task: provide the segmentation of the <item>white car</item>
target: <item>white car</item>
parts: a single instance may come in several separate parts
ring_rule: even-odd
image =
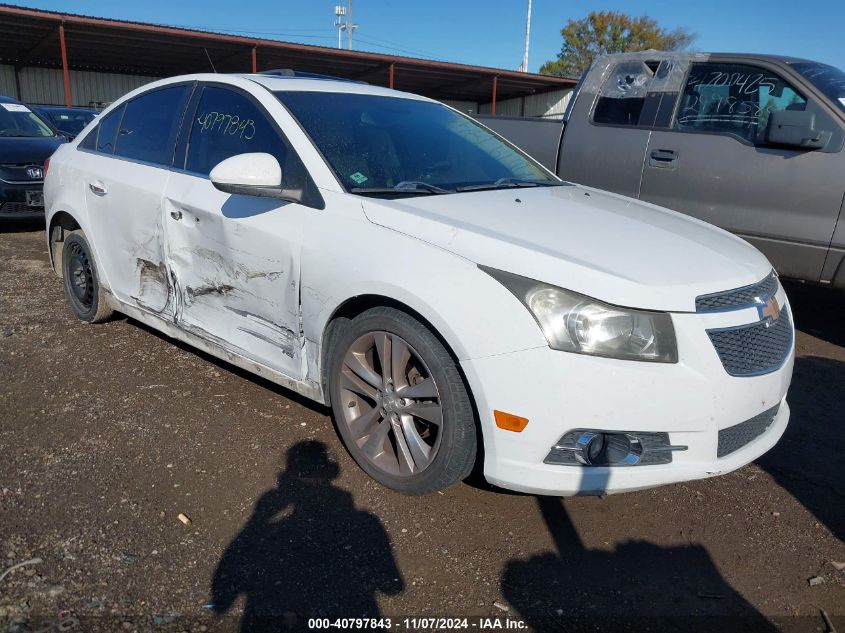
[[[793,369],[794,333],[787,297],[768,261],[748,243],[708,224],[635,200],[564,182],[477,122],[431,99],[352,82],[271,73],[247,75],[198,74],[156,81],[115,102],[71,143],[61,146],[49,162],[45,191],[50,252],[72,308],[82,321],[100,322],[115,310],[332,408],[343,443],[361,467],[383,485],[412,495],[436,491],[464,478],[479,463],[488,482],[510,489],[552,495],[613,493],[717,475],[741,467],[774,446],[790,416],[785,397]]]

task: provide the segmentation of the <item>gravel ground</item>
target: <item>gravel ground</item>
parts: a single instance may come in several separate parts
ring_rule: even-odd
[[[524,621],[533,630],[754,630],[826,631],[821,609],[845,632],[845,572],[835,568],[845,557],[845,293],[797,285],[787,287],[796,313],[798,358],[790,398],[793,418],[782,442],[758,462],[720,478],[605,498],[553,499],[511,494],[476,483],[462,483],[432,497],[408,498],[385,490],[368,479],[344,452],[325,409],[122,318],[95,327],[75,321],[49,268],[43,233],[27,225],[0,231],[0,569],[37,558],[0,579],[0,630],[227,631],[305,629],[309,616],[381,613],[402,630],[428,628],[422,623],[404,623],[405,616],[476,616]],[[493,629],[497,621],[471,621],[470,629]]]

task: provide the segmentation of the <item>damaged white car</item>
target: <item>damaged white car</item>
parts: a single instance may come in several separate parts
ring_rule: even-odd
[[[471,119],[433,100],[367,85],[277,72],[251,75],[191,75],[154,82],[121,98],[50,160],[45,181],[48,238],[54,268],[63,278],[67,299],[79,319],[97,323],[117,311],[331,407],[341,436],[351,455],[374,480],[413,495],[435,491],[464,478],[479,463],[488,481],[509,489],[559,495],[619,492],[729,472],[773,447],[787,425],[794,334],[789,304],[773,268],[756,249],[726,232],[659,207],[561,181],[511,145]]]

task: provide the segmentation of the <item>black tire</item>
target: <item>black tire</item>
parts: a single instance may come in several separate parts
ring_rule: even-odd
[[[473,468],[477,449],[476,427],[473,409],[467,388],[453,358],[441,342],[427,327],[405,312],[390,307],[378,307],[366,311],[353,319],[342,319],[335,323],[331,331],[327,379],[331,404],[338,430],[349,453],[364,471],[384,486],[409,495],[421,495],[441,490],[467,477]],[[386,334],[392,341],[390,349],[394,349],[397,340],[410,346],[408,363],[404,372],[406,378],[411,374],[415,385],[430,378],[434,380],[442,422],[437,426],[414,416],[409,417],[414,425],[426,425],[423,432],[436,448],[429,462],[419,472],[403,473],[388,472],[366,455],[358,443],[366,444],[367,435],[356,438],[351,428],[355,421],[347,418],[355,415],[344,407],[354,407],[354,399],[361,397],[345,389],[348,385],[342,372],[351,371],[344,359],[360,341],[371,335],[380,337]],[[389,458],[389,444],[397,455],[401,454],[396,440],[397,428],[405,428],[399,419],[408,420],[408,416],[400,417],[405,409],[395,416],[397,426],[387,431],[388,449],[381,454],[385,459]],[[370,411],[378,407],[383,414],[387,406],[380,400]],[[413,404],[434,405],[432,401],[413,400]],[[372,424],[379,425],[388,419],[377,418]],[[404,389],[413,388],[406,379]],[[437,429],[432,441],[430,429]],[[392,395],[402,395],[398,388]],[[379,390],[379,398],[385,395]],[[373,347],[372,355],[378,354]]]
[[[63,242],[62,253],[62,270],[63,284],[66,298],[72,310],[80,320],[91,323],[103,322],[112,316],[113,311],[107,304],[105,294],[101,290],[97,269],[90,247],[83,232],[79,229],[69,233]]]

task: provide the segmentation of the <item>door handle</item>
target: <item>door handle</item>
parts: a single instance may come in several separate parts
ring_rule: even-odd
[[[177,220],[177,221],[182,219],[182,213],[179,209],[175,209],[170,211],[170,215],[173,220]]]
[[[94,181],[96,182],[89,183],[89,187],[92,193],[99,196],[103,196],[107,194],[107,189],[101,181]]]
[[[656,149],[651,151],[649,158],[649,166],[660,168],[674,168],[675,164],[678,160],[679,154],[677,150],[665,149]]]

